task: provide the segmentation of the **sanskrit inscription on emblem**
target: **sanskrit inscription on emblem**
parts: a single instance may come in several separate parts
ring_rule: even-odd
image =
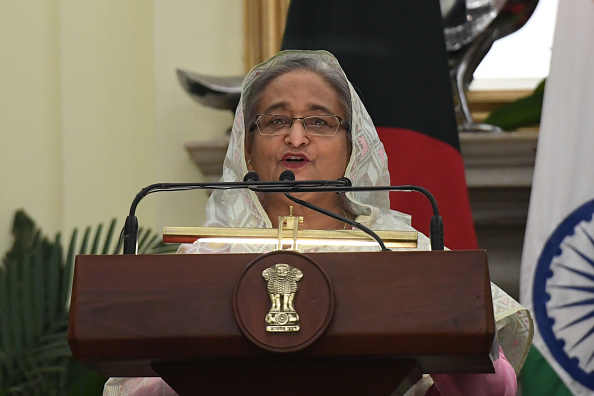
[[[300,270],[287,264],[278,263],[264,270],[261,274],[267,283],[267,289],[271,302],[271,308],[265,319],[267,325],[265,329],[269,332],[296,332],[300,330],[299,321],[299,317],[294,308],[293,302],[301,281],[303,274]]]

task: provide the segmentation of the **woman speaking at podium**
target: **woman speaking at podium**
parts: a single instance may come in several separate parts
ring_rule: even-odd
[[[282,172],[288,170],[294,173],[297,180],[336,180],[346,175],[355,186],[370,186],[389,185],[387,158],[372,121],[334,56],[324,51],[284,51],[253,69],[244,80],[241,99],[236,112],[221,181],[241,181],[248,171],[256,171],[261,181],[278,181]],[[493,285],[494,301],[499,301],[494,308],[500,346],[498,359],[494,361],[495,374],[426,375],[408,391],[406,395],[516,395],[516,375],[524,361],[531,339],[531,322],[525,310]],[[288,209],[293,203],[281,193],[258,194],[250,190],[214,190],[206,207],[207,217],[206,226],[219,227],[278,228],[278,217],[288,215]],[[390,210],[388,191],[329,193],[300,193],[299,198],[339,215],[354,220],[374,230],[412,230],[409,215]],[[159,378],[112,378],[106,384],[104,395],[167,395],[175,393]],[[351,229],[347,224],[296,204],[292,215],[303,216],[302,229]],[[272,250],[274,246],[238,244],[228,245],[195,244],[180,247],[180,253],[262,252]],[[365,249],[346,246],[309,246],[300,244],[301,251],[340,251]],[[430,250],[430,244],[427,237],[419,233],[418,250]],[[379,248],[364,248],[371,251]]]

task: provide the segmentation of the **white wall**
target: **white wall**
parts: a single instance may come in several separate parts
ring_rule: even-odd
[[[471,89],[479,90],[486,89],[532,89],[549,74],[549,70],[558,2],[560,0],[540,0],[533,14],[524,26],[510,35],[496,41],[475,72]]]
[[[199,72],[217,74],[242,74],[242,3],[235,0],[215,1],[200,0],[79,2],[70,0],[31,2],[0,0],[0,189],[0,255],[11,245],[10,229],[14,212],[23,207],[49,236],[63,230],[68,238],[71,228],[108,222],[114,216],[122,223],[137,192],[146,185],[159,181],[201,181],[202,177],[182,146],[188,139],[206,140],[226,129],[231,121],[231,114],[204,108],[190,100],[175,78],[175,68],[180,66]],[[159,229],[163,225],[197,225],[202,222],[205,193],[173,193],[177,198],[148,198],[139,206],[137,214],[142,225]]]

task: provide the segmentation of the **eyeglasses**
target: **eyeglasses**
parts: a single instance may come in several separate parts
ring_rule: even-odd
[[[317,136],[335,136],[341,125],[347,128],[341,117],[334,115],[321,115],[302,117],[292,117],[280,115],[268,114],[257,114],[256,125],[261,135],[271,136],[278,135],[284,135],[288,134],[295,120],[300,120],[307,134]]]

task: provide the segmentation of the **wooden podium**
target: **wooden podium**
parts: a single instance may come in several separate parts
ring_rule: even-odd
[[[342,253],[321,253],[302,255],[321,271],[317,276],[306,265],[295,305],[303,328],[300,334],[260,334],[270,303],[259,267],[262,256],[255,254],[78,256],[74,274],[68,338],[74,357],[88,367],[105,376],[160,376],[181,395],[274,394],[316,394],[385,395],[403,393],[425,373],[467,373],[494,372],[489,354],[495,332],[486,251],[463,251]],[[275,349],[275,340],[297,345]]]

